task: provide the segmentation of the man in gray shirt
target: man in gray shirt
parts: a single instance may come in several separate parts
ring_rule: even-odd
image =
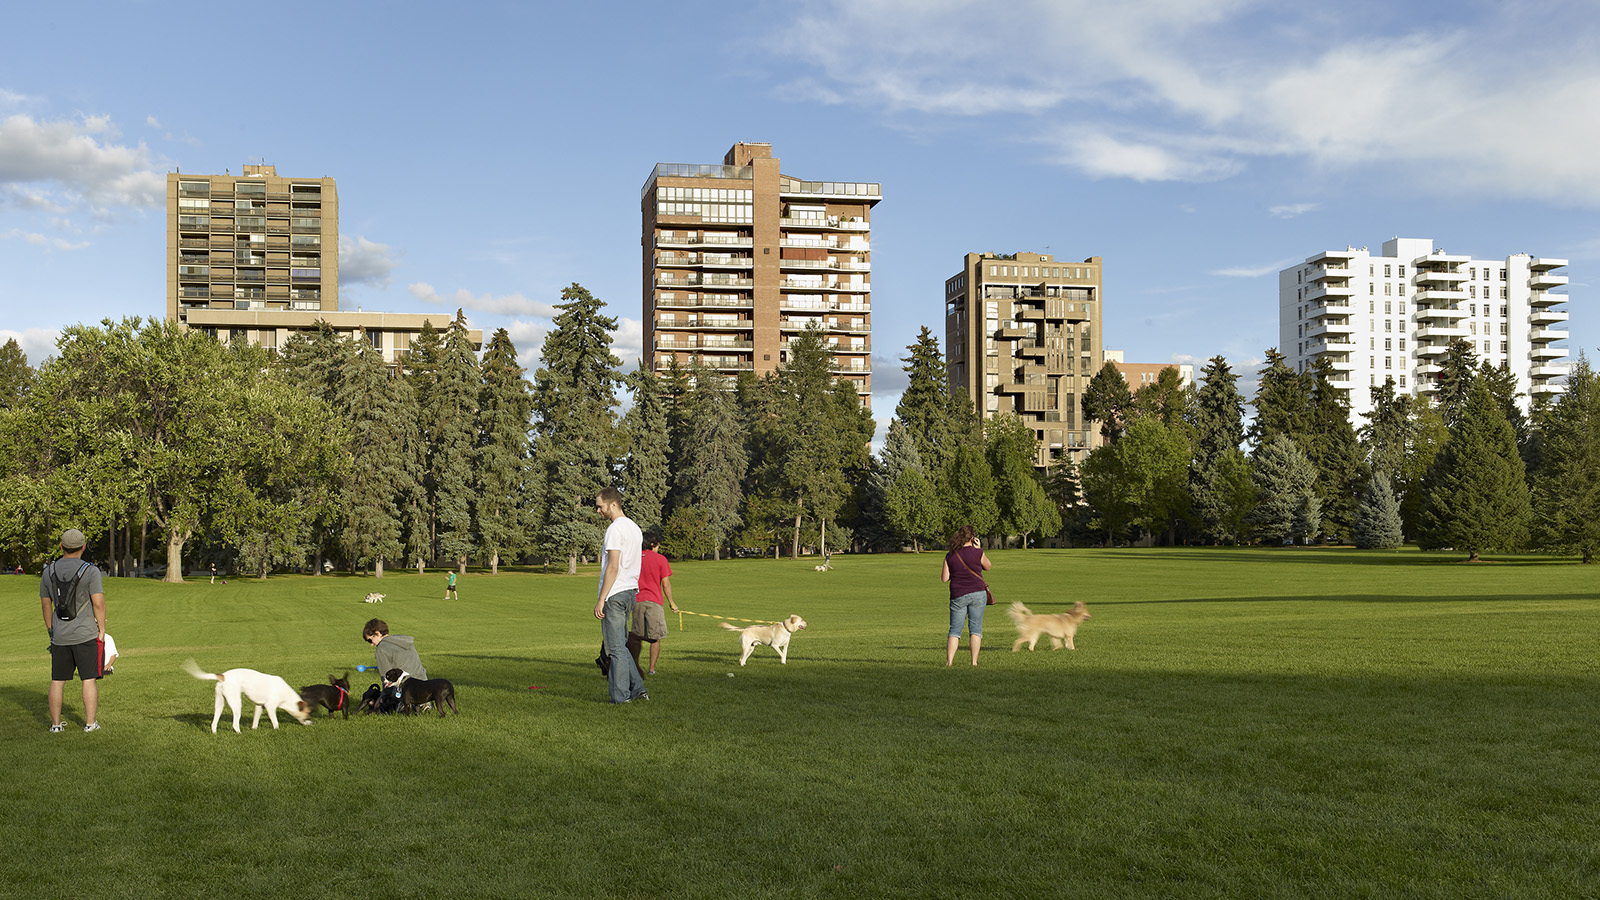
[[[52,678],[48,693],[51,733],[64,732],[61,716],[65,686],[76,671],[82,683],[86,732],[97,731],[98,680],[102,675],[106,618],[106,612],[101,573],[97,567],[82,560],[86,539],[79,529],[67,529],[59,540],[63,557],[45,567],[40,588],[44,623],[51,640]],[[56,615],[52,594],[52,587],[66,589],[75,579],[77,583],[68,600],[69,618],[64,620]]]

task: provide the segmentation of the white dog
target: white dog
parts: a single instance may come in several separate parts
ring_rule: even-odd
[[[211,731],[215,734],[225,703],[232,709],[234,732],[240,733],[241,695],[256,704],[252,725],[253,730],[258,726],[262,711],[266,709],[273,728],[278,729],[277,710],[282,709],[305,725],[311,725],[311,710],[298,693],[291,688],[283,678],[244,668],[229,669],[220,675],[202,672],[194,660],[190,659],[184,665],[185,670],[199,680],[216,680],[214,714]]]
[[[386,595],[378,592],[372,592],[367,594],[364,600],[365,603],[382,603]]]
[[[764,644],[770,646],[780,654],[780,663],[786,664],[787,650],[791,636],[794,632],[807,629],[807,623],[797,615],[792,615],[782,622],[773,624],[760,624],[741,628],[725,622],[720,623],[722,628],[740,633],[742,652],[738,663],[743,667],[755,647]]]

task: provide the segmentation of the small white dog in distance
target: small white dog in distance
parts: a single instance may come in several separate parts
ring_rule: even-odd
[[[382,603],[386,595],[378,592],[372,592],[367,594],[363,602],[368,603]]]
[[[792,633],[807,629],[807,623],[799,615],[792,615],[782,622],[771,624],[759,624],[741,628],[726,622],[720,623],[722,628],[740,633],[742,651],[738,664],[743,667],[757,645],[768,645],[778,652],[781,664],[786,664],[787,650]]]
[[[258,726],[262,711],[266,710],[273,728],[278,729],[277,710],[282,709],[305,725],[311,725],[311,709],[298,693],[282,678],[246,668],[230,669],[219,675],[203,672],[192,658],[184,663],[184,669],[199,680],[212,680],[216,682],[214,715],[211,730],[215,733],[225,704],[232,709],[233,731],[240,733],[241,695],[256,704],[252,725],[253,730]]]

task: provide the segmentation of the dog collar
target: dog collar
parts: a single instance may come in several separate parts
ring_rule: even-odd
[[[340,699],[336,709],[344,709],[347,703],[348,691],[340,685],[334,685],[340,692]]]

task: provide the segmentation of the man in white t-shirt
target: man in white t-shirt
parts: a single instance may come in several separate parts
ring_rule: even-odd
[[[601,580],[593,615],[601,620],[604,651],[609,659],[608,686],[611,703],[626,703],[636,699],[649,700],[642,676],[627,646],[628,615],[634,604],[640,570],[642,535],[638,526],[623,514],[620,491],[607,487],[595,497],[596,509],[611,522],[605,532],[601,555]]]

